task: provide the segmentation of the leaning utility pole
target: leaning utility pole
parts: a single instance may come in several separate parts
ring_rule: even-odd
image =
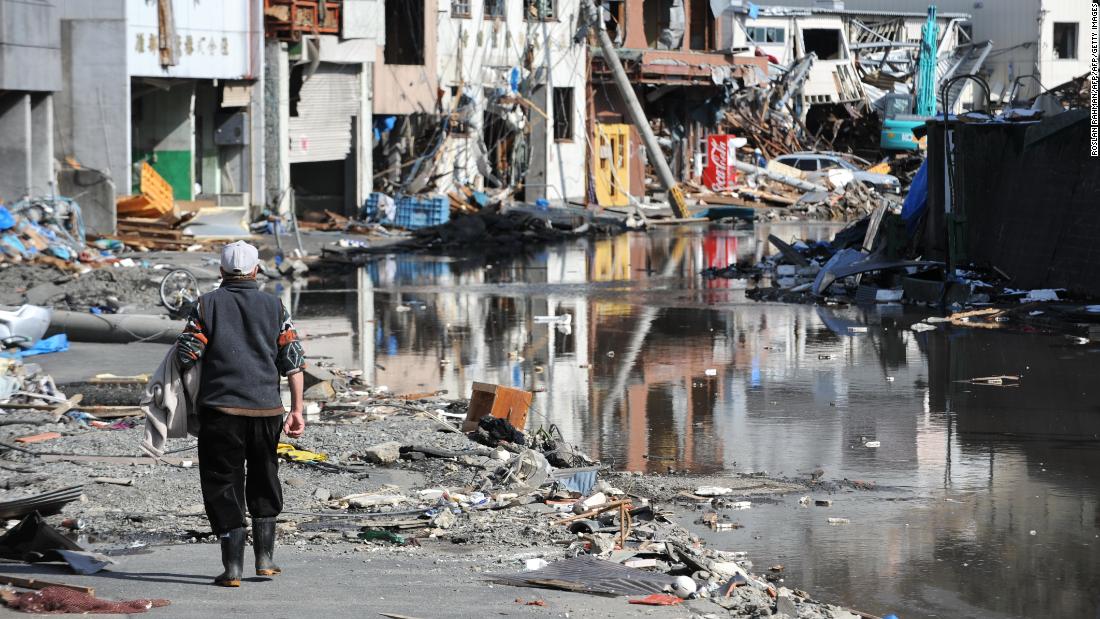
[[[660,181],[668,193],[670,205],[678,218],[685,218],[689,217],[683,192],[676,181],[660,147],[645,114],[622,65],[621,61],[609,36],[600,23],[599,10],[596,6],[594,0],[584,0],[589,26],[595,31],[603,53],[604,62],[611,68],[613,80],[626,104],[629,117],[641,136]]]

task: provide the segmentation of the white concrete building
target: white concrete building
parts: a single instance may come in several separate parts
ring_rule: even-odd
[[[868,89],[860,77],[876,69],[858,61],[862,54],[870,54],[876,65],[883,56],[890,54],[892,71],[898,72],[900,58],[915,58],[927,16],[925,12],[915,11],[860,11],[818,7],[762,6],[753,14],[735,8],[724,13],[731,26],[722,30],[727,33],[725,44],[735,52],[763,52],[785,66],[813,52],[816,56],[802,90],[804,101],[807,105],[852,102],[869,97],[873,101],[883,94],[884,89]],[[968,42],[962,28],[969,23],[969,16],[963,13],[938,12],[940,77],[946,79],[956,61],[955,54],[960,43]]]
[[[55,158],[60,161],[75,161],[80,168],[63,167],[60,182],[62,193],[80,202],[90,232],[111,233],[115,226],[115,196],[138,192],[134,171],[146,161],[170,184],[176,201],[204,200],[246,207],[256,200],[262,203],[263,153],[262,98],[252,96],[261,89],[263,46],[262,0],[96,0],[56,0],[60,20],[63,85],[56,102]]]
[[[1006,99],[1010,94],[1014,81],[1021,76],[1037,75],[1044,88],[1051,88],[1089,72],[1091,17],[1092,2],[1088,0],[934,0],[938,11],[971,14],[970,33],[974,41],[992,40],[993,47],[980,72],[988,81],[995,101]],[[930,2],[916,2],[912,0],[846,0],[841,2],[814,0],[761,0],[756,4],[765,5],[841,8],[851,11],[925,11]],[[1027,95],[1038,95],[1038,86],[1029,78]]]
[[[379,113],[404,114],[432,112],[424,92],[433,83],[441,96],[435,104],[439,112],[447,116],[448,131],[441,144],[434,171],[436,188],[446,192],[460,186],[490,189],[523,183],[527,202],[543,198],[556,202],[585,197],[587,42],[574,40],[581,11],[579,0],[423,0],[438,10],[428,12],[423,65],[381,66],[374,82],[381,102]]]

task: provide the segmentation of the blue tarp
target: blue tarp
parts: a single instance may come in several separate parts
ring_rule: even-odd
[[[15,222],[14,218],[8,209],[0,204],[0,231],[9,229],[15,226]]]
[[[571,492],[579,493],[585,496],[589,495],[596,484],[597,478],[597,471],[584,471],[575,473],[570,477],[559,480],[566,489]]]
[[[35,345],[30,348],[11,353],[0,353],[0,357],[11,358],[22,358],[32,356],[57,352],[63,352],[69,350],[69,343],[66,334],[58,334],[38,341]]]
[[[922,164],[915,176],[904,201],[902,212],[902,217],[906,224],[907,231],[910,236],[914,235],[917,229],[918,223],[927,208],[928,192],[928,160],[926,159]]]

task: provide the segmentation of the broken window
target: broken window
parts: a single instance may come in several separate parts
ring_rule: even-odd
[[[973,25],[969,23],[963,23],[959,25],[960,33],[964,36],[960,37],[960,43],[967,43],[973,41]]]
[[[601,11],[604,22],[604,26],[613,42],[617,46],[621,45],[625,34],[622,29],[621,25],[625,23],[625,0],[607,0],[601,7]]]
[[[290,69],[289,84],[289,116],[294,117],[299,117],[299,103],[301,99],[301,92],[304,82],[304,65],[296,65]]]
[[[709,2],[694,1],[689,4],[690,14],[690,49],[704,51],[717,49],[715,26],[716,21],[713,17]]]
[[[469,18],[471,15],[471,0],[452,0],[451,7],[451,13],[452,17],[463,18]]]
[[[685,25],[685,14],[683,0],[651,0],[643,3],[643,24],[645,29],[648,47],[658,49],[680,49],[682,45]]]
[[[505,0],[484,0],[484,15],[485,19],[499,19],[505,17]]]
[[[847,58],[844,47],[843,38],[840,29],[822,28],[803,29],[804,54],[813,52],[819,60],[842,60]]]
[[[1078,58],[1078,23],[1056,22],[1053,25],[1053,46],[1055,59],[1074,59]]]
[[[756,44],[781,43],[785,43],[785,28],[779,27],[769,27],[758,26],[754,27],[747,27],[746,30],[751,41]]]
[[[556,18],[555,5],[556,0],[525,0],[525,18],[528,20],[552,20]]]
[[[574,139],[574,126],[573,87],[553,88],[552,98],[553,110],[554,140],[570,141]]]
[[[425,35],[425,13],[424,0],[385,0],[385,19],[386,41],[384,49],[384,60],[387,65],[423,65],[425,61],[424,55]]]
[[[458,86],[450,86],[450,93],[453,109],[449,116],[449,124],[450,134],[460,136],[467,136],[471,130],[467,121],[468,107],[471,102],[467,96],[463,94]]]

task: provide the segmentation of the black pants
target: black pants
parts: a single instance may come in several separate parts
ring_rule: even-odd
[[[199,407],[200,426],[198,451],[201,487],[206,512],[214,534],[219,535],[233,529],[245,526],[245,507],[253,518],[278,516],[282,509],[282,490],[278,477],[278,459],[276,450],[283,423],[282,416],[256,417],[228,415],[206,407]]]

